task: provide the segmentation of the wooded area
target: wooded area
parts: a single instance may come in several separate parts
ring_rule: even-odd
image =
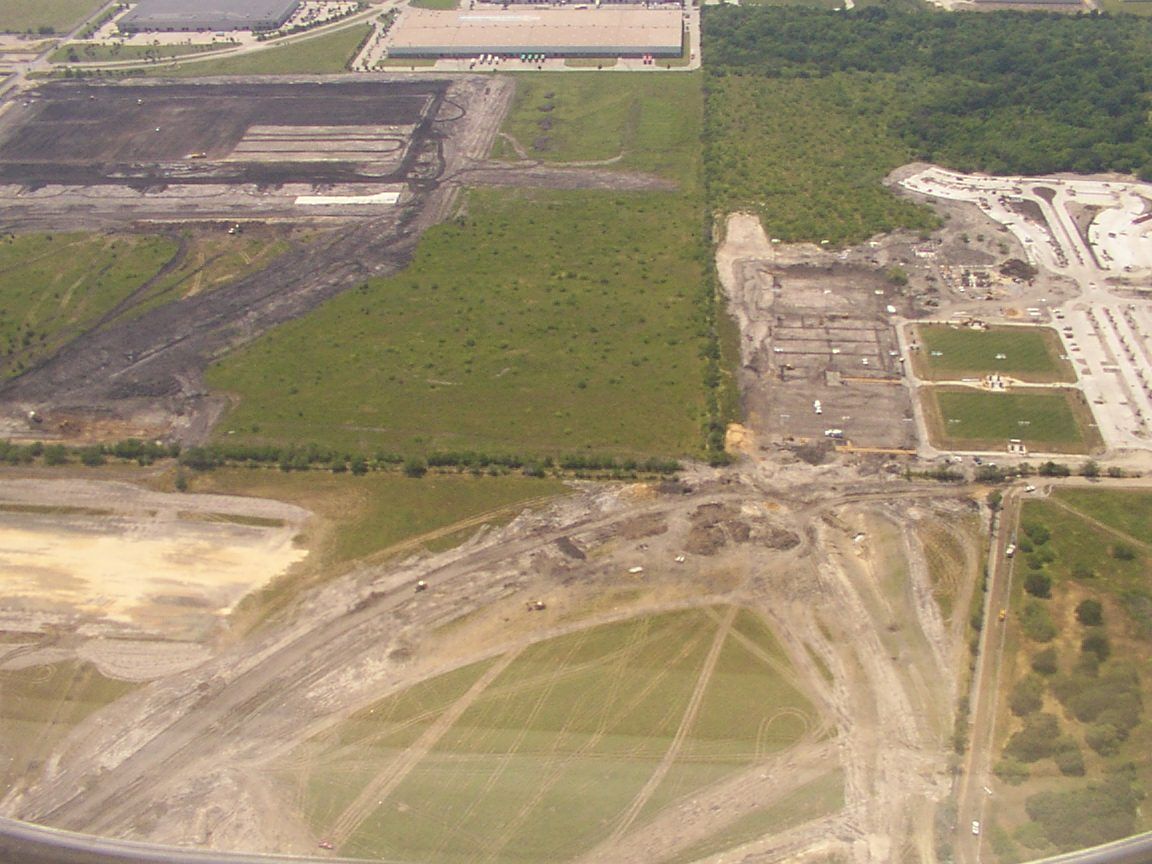
[[[722,208],[754,206],[766,213],[784,211],[772,200],[778,166],[785,164],[792,176],[843,174],[828,194],[851,196],[859,206],[825,224],[785,219],[780,230],[789,239],[861,239],[861,232],[886,230],[894,223],[921,228],[925,217],[891,203],[883,206],[866,188],[903,161],[924,160],[967,171],[978,170],[996,174],[1118,171],[1152,179],[1152,126],[1148,121],[1152,63],[1152,21],[1127,16],[1020,13],[956,14],[893,11],[879,7],[837,12],[806,8],[724,6],[705,8],[703,49],[708,60],[708,163],[714,203]]]

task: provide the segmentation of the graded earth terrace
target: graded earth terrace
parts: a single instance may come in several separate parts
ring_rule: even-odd
[[[412,145],[421,126],[434,113],[445,90],[445,82],[392,83],[336,81],[323,83],[215,84],[98,86],[57,83],[30,92],[8,112],[0,127],[0,183],[29,187],[51,184],[125,186],[139,190],[158,184],[287,183],[312,184],[399,181],[411,165]]]

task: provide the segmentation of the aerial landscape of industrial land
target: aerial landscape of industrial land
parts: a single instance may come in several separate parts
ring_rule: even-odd
[[[767,862],[826,864],[1152,860],[1152,169],[1152,4],[1141,0],[804,0],[735,4],[406,0],[0,0],[0,862],[343,860],[460,864]]]

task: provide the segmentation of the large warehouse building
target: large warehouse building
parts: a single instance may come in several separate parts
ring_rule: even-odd
[[[124,32],[178,31],[220,31],[243,30],[263,31],[278,29],[296,10],[302,0],[141,0],[137,5],[120,19],[116,26]]]
[[[489,54],[508,56],[539,55],[551,57],[679,57],[683,51],[683,16],[679,8],[629,9],[600,7],[591,9],[549,8],[446,12],[414,8],[407,9],[393,30],[388,48],[389,56],[400,58],[466,58]]]

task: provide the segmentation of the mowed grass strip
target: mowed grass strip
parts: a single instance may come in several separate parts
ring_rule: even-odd
[[[1052,328],[1019,326],[992,327],[982,331],[942,324],[938,325],[921,325],[916,328],[922,349],[913,355],[918,376],[930,380],[953,380],[999,373],[1030,383],[1074,383],[1077,377],[1070,361],[1062,358],[1062,346],[1058,335]]]
[[[628,456],[681,456],[698,450],[706,407],[701,247],[693,202],[677,195],[475,190],[468,194],[463,216],[427,232],[409,269],[396,277],[368,282],[222,360],[208,371],[209,386],[239,396],[238,405],[218,428],[252,443],[307,441],[362,452],[390,451],[406,454],[465,449],[522,455],[605,454]]]
[[[933,445],[942,449],[977,450],[1005,450],[1010,439],[1020,439],[1028,449],[1059,453],[1086,453],[1098,448],[1101,443],[1100,435],[1092,425],[1091,411],[1078,390],[1060,388],[1028,390],[1017,388],[1007,392],[993,392],[964,387],[922,387],[920,393]]]
[[[52,63],[78,63],[137,60],[162,60],[194,54],[200,54],[232,47],[226,42],[217,43],[142,45],[82,43],[69,43],[57,49],[49,58]]]
[[[409,771],[353,833],[341,853],[396,860],[521,862],[570,860],[602,841],[660,764],[678,731],[694,691],[703,686],[704,704],[695,729],[689,729],[685,762],[693,767],[680,794],[720,780],[752,764],[763,753],[790,746],[784,735],[766,745],[763,733],[782,712],[811,712],[811,705],[789,680],[791,670],[776,668],[779,649],[774,641],[749,647],[740,640],[771,632],[750,626],[729,632],[715,673],[701,678],[720,620],[707,610],[687,610],[591,628],[537,643],[516,656],[437,738],[425,758]],[[380,701],[294,756],[308,795],[304,804],[315,833],[321,837],[369,781],[362,770],[342,775],[343,789],[331,781],[336,765],[373,765],[382,777],[425,732],[491,667],[486,664],[466,667]],[[746,713],[732,729],[722,729],[721,716]],[[728,743],[717,750],[717,735]],[[794,740],[805,734],[797,725]]]
[[[103,4],[103,0],[4,0],[0,5],[0,32],[19,33],[31,31],[64,32],[79,24],[85,19],[96,12]]]
[[[13,377],[52,353],[70,338],[87,329],[157,274],[176,252],[176,245],[168,238],[153,236],[113,236],[89,234],[31,234],[8,236],[0,241],[0,377]]]
[[[344,72],[353,55],[367,34],[370,25],[365,24],[345,28],[321,35],[275,44],[269,44],[254,52],[199,61],[175,61],[146,70],[144,74],[151,76],[172,77],[192,77],[230,75],[336,74]]]

